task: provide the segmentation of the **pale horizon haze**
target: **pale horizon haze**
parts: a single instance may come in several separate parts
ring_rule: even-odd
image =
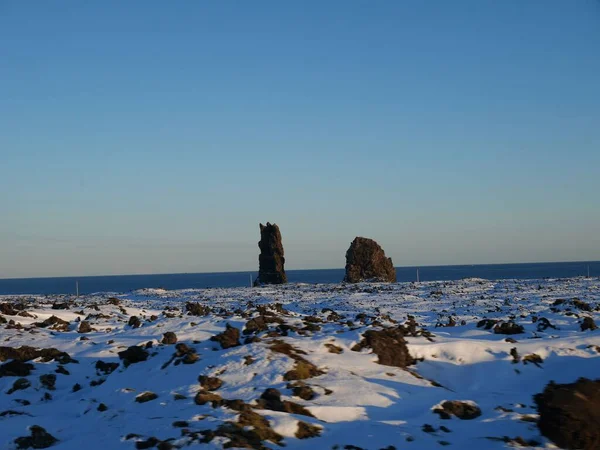
[[[31,2],[0,0],[0,278],[199,272],[257,271],[259,223],[276,222],[282,231],[287,269],[341,268],[345,263],[345,252],[356,235],[374,238],[398,266],[600,260],[600,0],[482,0],[246,2],[75,1]]]

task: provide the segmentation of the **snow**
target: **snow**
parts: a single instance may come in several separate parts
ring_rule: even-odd
[[[188,431],[213,430],[226,421],[235,421],[239,412],[226,408],[195,404],[194,396],[200,389],[199,374],[220,378],[224,385],[214,392],[224,399],[240,399],[252,406],[266,388],[277,388],[284,399],[304,406],[314,417],[260,409],[253,410],[265,417],[289,449],[355,446],[375,450],[392,445],[400,449],[439,449],[445,441],[457,448],[511,448],[509,444],[488,437],[519,436],[540,442],[539,448],[556,448],[537,431],[532,395],[542,391],[547,382],[572,382],[580,377],[597,378],[600,371],[600,330],[580,331],[581,318],[588,316],[600,323],[600,279],[494,280],[477,279],[443,282],[344,285],[291,284],[261,288],[191,289],[181,290],[143,289],[121,294],[96,293],[75,299],[63,296],[0,296],[0,303],[27,303],[30,317],[3,315],[23,325],[21,330],[0,325],[0,346],[54,348],[66,352],[79,363],[65,364],[68,375],[55,372],[59,363],[34,361],[35,369],[27,378],[32,387],[7,394],[17,377],[0,377],[0,413],[10,410],[25,414],[0,416],[0,448],[14,449],[16,437],[28,435],[27,427],[39,424],[59,440],[52,449],[134,449],[136,440],[153,436],[179,447],[196,444],[204,448],[221,448],[228,440],[222,436],[204,444],[189,440],[172,422],[188,421]],[[395,326],[391,319],[403,324],[410,315],[433,336],[407,337],[409,352],[419,361],[406,369],[380,365],[371,350],[351,351],[367,329],[380,329],[356,318],[361,313],[376,317],[385,326]],[[242,329],[257,305],[280,303],[290,314],[277,314],[286,324],[303,327],[307,316],[319,317],[321,330],[275,337],[260,333],[261,341],[245,344],[224,350],[210,338],[230,325]],[[296,364],[289,356],[271,351],[269,346],[275,338],[307,353],[300,355],[323,371],[322,375],[303,380],[317,395],[309,401],[294,396],[282,376]],[[149,360],[126,367],[122,364],[107,376],[95,370],[96,361],[120,363],[117,352],[152,341]],[[474,420],[442,419],[431,411],[447,399],[476,403],[483,414]],[[166,331],[175,332],[179,340],[195,350],[201,358],[195,363],[163,366],[170,360],[176,348],[159,343]],[[513,321],[524,327],[525,333],[506,336],[476,326],[482,318]],[[188,300],[210,306],[216,312],[207,316],[186,316],[184,306]],[[322,428],[320,436],[307,439],[295,438],[299,420]],[[68,332],[33,326],[54,315],[71,323]],[[56,373],[56,389],[48,391],[39,381],[40,374]],[[84,334],[77,333],[78,322],[89,315],[101,315],[88,319],[95,331]],[[156,400],[138,404],[134,398],[147,390],[159,395]],[[126,323],[133,314],[143,319],[141,328],[133,328]],[[540,329],[534,318],[547,318],[555,328]],[[576,298],[591,305],[591,311],[581,310],[570,302]],[[544,360],[539,364],[524,362],[523,356],[537,354]],[[327,308],[345,317],[340,321],[327,321]],[[53,302],[75,301],[68,309],[52,309]],[[331,353],[325,343],[342,348],[342,353]],[[509,351],[515,347],[522,360],[515,362]],[[435,327],[448,322],[451,316],[457,325],[453,327]],[[118,297],[120,305],[107,304],[108,297]],[[425,424],[433,425],[434,432],[422,431]],[[102,413],[97,408],[101,402],[109,408]],[[83,389],[72,393],[74,383],[80,384]],[[278,448],[277,444],[265,441],[266,448]],[[219,310],[238,311],[225,317]],[[564,304],[553,306],[557,299],[565,299]],[[131,432],[141,437],[125,439]],[[184,395],[186,399],[175,399],[174,394]],[[47,391],[53,399],[43,398]],[[450,432],[439,430],[443,424]]]

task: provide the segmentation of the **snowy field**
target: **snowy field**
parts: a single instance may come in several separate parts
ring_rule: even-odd
[[[255,448],[374,449],[438,449],[448,445],[460,449],[499,449],[528,445],[532,448],[557,448],[536,429],[537,412],[532,397],[549,382],[570,383],[581,377],[596,379],[600,373],[600,330],[581,329],[600,318],[600,279],[579,278],[555,280],[467,280],[448,282],[340,285],[293,284],[275,287],[168,291],[150,288],[125,294],[105,293],[75,298],[71,296],[0,296],[0,449],[14,449],[32,444],[29,427],[36,425],[46,430],[36,437],[43,444],[58,449],[210,448],[237,447]],[[400,361],[402,342],[392,339],[368,342],[364,332],[401,328],[413,364]],[[471,416],[461,418],[438,410],[444,401],[465,401]],[[219,340],[210,340],[229,326],[230,330]]]

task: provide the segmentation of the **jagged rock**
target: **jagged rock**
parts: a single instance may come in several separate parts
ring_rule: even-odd
[[[136,316],[131,316],[128,321],[128,325],[132,327],[133,328],[139,328],[141,325],[142,324],[140,319]]]
[[[168,345],[172,345],[177,343],[177,337],[175,333],[173,332],[167,332],[163,334],[162,344]]]
[[[50,434],[43,428],[37,425],[34,425],[29,428],[31,435],[29,436],[16,438],[14,442],[16,443],[18,449],[29,449],[27,448],[42,449],[47,448],[59,441],[56,438]]]
[[[590,450],[597,449],[600,442],[600,386],[600,380],[593,381],[581,377],[577,382],[569,384],[556,384],[552,382],[546,386],[543,392],[534,396],[540,418],[537,423],[541,433],[561,448]]]
[[[441,407],[433,410],[433,412],[439,415],[441,419],[449,419],[454,416],[462,420],[471,420],[481,416],[481,410],[477,405],[470,403],[459,401],[446,401],[441,404]]]
[[[88,333],[93,331],[91,326],[89,322],[87,321],[82,321],[79,326],[78,329],[78,333]]]
[[[42,322],[34,323],[34,325],[40,328],[49,328],[58,331],[68,331],[69,326],[69,322],[63,320],[58,317],[54,315],[47,319]]]
[[[346,253],[345,282],[355,283],[363,281],[371,281],[396,282],[396,272],[391,259],[385,256],[383,249],[374,240],[362,237],[356,237],[351,244]]]
[[[276,389],[268,387],[257,401],[257,407],[261,409],[265,409],[282,412],[287,412],[293,414],[303,415],[313,417],[312,413],[300,405],[289,401],[282,401],[280,392]]]
[[[206,306],[196,302],[186,302],[185,308],[189,315],[196,316],[206,316],[210,314],[212,309],[208,306]]]
[[[590,317],[585,317],[582,322],[580,328],[581,326],[581,331],[585,331],[588,330],[593,331],[597,329],[598,328],[594,320]]]
[[[299,439],[305,439],[315,437],[319,437],[321,432],[321,428],[301,421],[299,421],[297,426],[298,426],[297,430],[295,433],[295,437]]]
[[[369,330],[364,333],[362,341],[351,349],[354,351],[360,351],[365,347],[371,348],[378,357],[378,363],[383,365],[394,366],[404,368],[414,363],[414,359],[410,355],[404,339],[404,334],[402,329],[398,327],[385,329],[379,331],[375,330]]]
[[[268,326],[264,316],[258,316],[258,317],[250,319],[246,324],[244,329],[243,334],[249,334],[256,333],[262,331],[266,331],[268,328]]]
[[[518,324],[508,321],[510,322],[502,322],[495,325],[493,329],[495,334],[508,334],[506,335],[519,334],[524,333],[524,327]]]
[[[216,377],[211,377],[203,375],[200,375],[198,379],[199,382],[202,388],[208,391],[213,391],[219,389],[222,385],[223,384],[222,380]]]
[[[47,389],[50,390],[54,390],[55,388],[56,378],[57,378],[55,374],[45,374],[40,376],[40,381],[43,386]]]
[[[15,306],[9,303],[0,303],[0,313],[11,316],[19,314],[18,313],[18,311],[13,307]]]
[[[0,365],[0,377],[7,376],[15,376],[22,377],[30,375],[32,370],[34,369],[34,365],[29,363],[17,360],[13,360]]]
[[[119,358],[124,361],[125,366],[135,363],[146,361],[149,355],[149,353],[144,349],[138,346],[132,346],[125,350],[118,353]]]
[[[240,333],[239,329],[227,324],[224,332],[214,336],[210,338],[212,342],[213,340],[219,343],[223,349],[225,349],[241,345],[239,341]]]
[[[276,224],[270,224],[268,221],[266,225],[260,224],[261,239],[258,244],[261,252],[259,256],[259,273],[254,283],[255,286],[262,284],[280,284],[287,283],[287,278],[284,268],[285,261],[281,235],[279,228]]]
[[[16,391],[19,390],[24,390],[30,387],[31,385],[30,381],[25,378],[18,378],[13,384],[12,388],[7,391],[7,394],[11,394]]]
[[[110,374],[119,367],[119,363],[113,362],[106,363],[106,362],[100,360],[95,363],[95,368],[98,374],[103,373],[101,374],[108,375]]]

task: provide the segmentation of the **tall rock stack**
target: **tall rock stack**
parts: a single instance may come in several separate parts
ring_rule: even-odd
[[[260,224],[261,239],[258,244],[261,252],[259,256],[259,273],[257,278],[254,283],[255,286],[262,284],[280,284],[287,283],[287,279],[284,268],[285,261],[281,235],[279,228],[276,224],[270,224],[268,221],[266,225]]]
[[[354,283],[364,281],[396,282],[396,272],[391,259],[386,257],[382,248],[372,239],[361,237],[356,237],[351,244],[346,253],[346,261],[344,282]]]

